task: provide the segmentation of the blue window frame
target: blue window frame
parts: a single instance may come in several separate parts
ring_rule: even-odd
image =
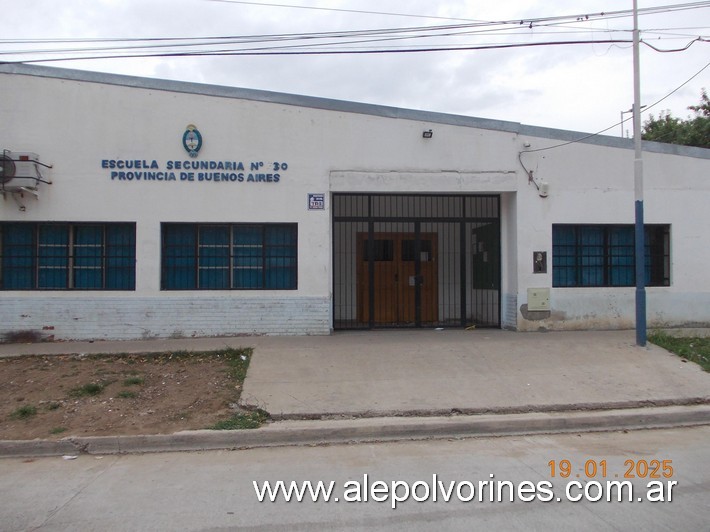
[[[635,285],[635,262],[634,258],[635,240],[633,225],[573,225],[559,224],[553,226],[553,287],[622,287]],[[645,225],[645,286],[670,286],[670,227],[666,225]]]
[[[162,227],[162,274],[161,285],[163,290],[193,290],[197,289],[212,290],[293,290],[297,288],[297,224],[198,224],[164,223]]]
[[[135,224],[117,223],[25,223],[0,223],[0,288],[4,290],[135,290]]]

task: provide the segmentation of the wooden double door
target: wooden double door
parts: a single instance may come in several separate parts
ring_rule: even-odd
[[[438,322],[438,312],[437,233],[429,233],[375,232],[371,241],[367,233],[357,233],[357,314],[359,323],[369,323],[399,325],[416,325]]]

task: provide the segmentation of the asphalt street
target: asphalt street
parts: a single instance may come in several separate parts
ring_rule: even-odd
[[[710,426],[684,429],[629,431],[414,442],[253,449],[249,450],[100,456],[83,454],[77,458],[7,458],[0,460],[0,529],[9,532],[25,530],[195,531],[244,530],[470,530],[482,527],[503,530],[706,530],[710,517],[710,460]],[[258,502],[257,489],[263,489],[265,480],[274,483],[278,481],[332,481],[338,501],[324,502],[322,492],[318,501],[286,502],[280,494],[275,502]],[[503,502],[490,502],[484,486],[484,499],[465,501],[482,481],[508,481],[517,489],[527,480],[536,485],[548,481],[552,495],[547,502],[534,495],[531,502],[521,500],[529,496],[516,491],[514,502],[509,502],[504,491]],[[591,485],[589,496],[596,499],[600,484],[627,479],[634,486],[632,501],[570,501],[584,495],[584,486]],[[390,487],[394,481],[417,486],[413,495],[393,506],[393,499],[372,488],[377,480]],[[662,484],[674,483],[664,502],[650,502],[647,485],[657,474]],[[369,488],[351,494],[348,503],[345,491],[356,483]],[[436,503],[423,483],[436,487],[441,482]],[[442,500],[450,483],[455,482],[449,502]],[[393,491],[403,498],[404,484]],[[653,461],[663,464],[654,475]],[[567,494],[569,482],[577,482]]]

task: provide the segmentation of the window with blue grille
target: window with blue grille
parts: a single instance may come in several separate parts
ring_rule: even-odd
[[[577,225],[557,224],[552,227],[553,253],[553,287],[622,287],[635,285],[635,230],[633,225]],[[645,225],[645,286],[670,286],[670,225]]]
[[[135,224],[117,223],[26,223],[0,223],[0,287],[5,290],[135,290]]]
[[[164,223],[162,227],[162,276],[161,285],[163,290],[190,290],[194,289],[215,290],[239,289],[244,290],[293,290],[297,288],[297,224],[198,224]]]

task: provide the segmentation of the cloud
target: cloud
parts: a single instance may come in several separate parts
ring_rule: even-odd
[[[631,50],[629,45],[588,44],[479,51],[322,56],[162,58],[102,60],[51,63],[56,66],[269,90],[521,122],[536,125],[593,132],[618,122],[620,111],[628,109],[633,99]],[[23,24],[5,25],[3,38],[183,37],[298,33],[412,26],[430,26],[450,23],[439,19],[406,18],[340,12],[268,7],[198,0],[37,0],[11,3],[4,11],[5,20],[23,20]],[[577,2],[522,0],[503,2],[416,0],[391,6],[378,0],[321,0],[307,5],[374,11],[405,11],[409,13],[482,20],[524,20],[536,17],[599,11],[598,1]],[[708,43],[698,43],[682,54],[660,54],[645,47],[642,51],[642,94],[647,105],[665,96],[707,63]],[[514,41],[527,43],[556,38],[608,38],[612,29],[625,30],[630,37],[631,19],[607,19],[555,28],[516,26],[485,36],[427,39],[421,42],[489,43]],[[661,104],[655,111],[670,109],[677,116],[687,116],[687,106],[699,102],[701,86],[710,87],[710,69]],[[642,17],[642,28],[696,27],[702,10]],[[661,39],[657,45],[668,48],[686,44],[690,36],[675,40]],[[0,52],[28,46],[0,41]],[[643,4],[664,5],[664,0],[649,0]],[[39,12],[51,13],[52,17],[36,17]],[[556,36],[552,30],[572,32]]]

